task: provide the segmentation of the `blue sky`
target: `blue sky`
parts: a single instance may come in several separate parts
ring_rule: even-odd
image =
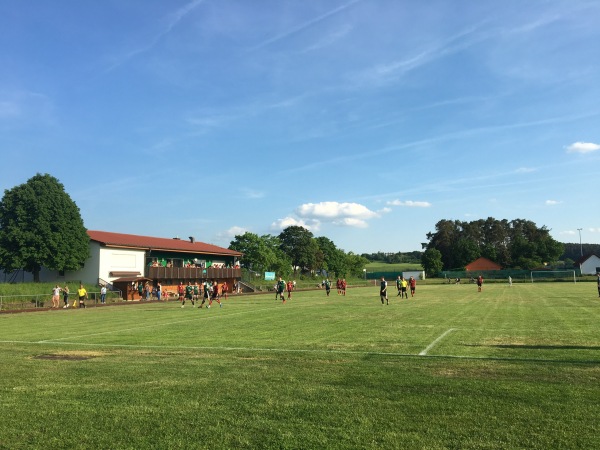
[[[177,236],[227,246],[236,233],[277,234],[288,225],[301,225],[334,241],[339,248],[357,253],[419,250],[438,220],[527,219],[548,227],[560,242],[579,242],[579,228],[584,243],[600,243],[598,175],[600,159],[600,1],[425,1],[189,0],[20,1],[0,0],[0,149],[0,190],[10,189],[40,172],[57,176],[80,209],[87,229],[166,237]]]

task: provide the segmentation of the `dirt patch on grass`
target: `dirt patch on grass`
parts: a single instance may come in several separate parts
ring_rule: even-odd
[[[88,351],[70,351],[68,352],[64,352],[52,354],[47,354],[37,355],[33,357],[33,359],[48,360],[57,360],[78,361],[87,360],[99,357],[104,355],[100,352]]]

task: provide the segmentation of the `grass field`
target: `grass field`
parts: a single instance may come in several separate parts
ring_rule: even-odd
[[[425,449],[600,448],[600,301],[593,283],[536,283],[513,285],[487,285],[480,294],[474,285],[418,285],[415,299],[401,300],[391,291],[389,306],[380,304],[377,287],[351,289],[345,298],[319,290],[296,293],[285,306],[269,295],[234,297],[224,301],[224,308],[195,309],[172,302],[0,315],[0,449],[88,448],[93,449],[199,448],[356,449]]]
[[[395,272],[399,274],[404,271],[419,271],[423,270],[421,264],[414,263],[403,263],[391,264],[379,262],[371,262],[365,266],[368,272]]]

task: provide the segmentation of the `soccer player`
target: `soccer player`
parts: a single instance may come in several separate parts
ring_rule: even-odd
[[[63,308],[65,308],[65,309],[69,307],[69,302],[68,298],[69,294],[69,290],[68,285],[65,285],[65,286],[62,291],[63,293],[63,300],[64,304]]]
[[[203,298],[199,308],[202,308],[203,306],[210,297],[210,290],[209,285],[207,280],[206,279],[203,283],[202,288],[203,286]]]
[[[285,287],[285,282],[280,276],[276,285],[276,301],[278,297],[285,303],[285,298],[283,294]]]
[[[597,273],[597,282],[598,288],[599,298],[600,296],[600,273]]]
[[[185,288],[183,285],[183,282],[180,282],[178,286],[178,294],[179,300],[180,302],[184,302],[184,298]],[[182,306],[183,308],[183,303]]]
[[[341,291],[343,296],[347,295],[346,294],[346,291],[347,283],[344,277],[341,282]]]
[[[59,307],[60,295],[61,289],[58,284],[53,288],[52,293],[53,293],[52,298],[52,308],[57,308]]]
[[[291,300],[293,288],[293,283],[290,279],[290,281],[288,281],[286,285],[286,289],[288,294],[287,298]]]
[[[482,291],[483,279],[483,278],[480,274],[477,278],[478,293]]]
[[[85,288],[84,289],[83,284],[80,284],[78,291],[79,308],[86,308],[85,301],[86,298],[87,300],[87,292]]]
[[[210,308],[212,304],[213,300],[216,300],[220,307],[222,307],[222,305],[220,301],[219,292],[219,288],[218,284],[216,280],[214,280],[212,286],[212,295],[208,305],[207,308]]]
[[[387,294],[387,282],[386,282],[384,277],[381,277],[380,288],[380,295],[381,303],[384,304],[384,299],[385,303],[389,305]]]
[[[186,300],[190,300],[192,304],[192,308],[195,304],[193,295],[194,289],[190,282],[188,282],[186,287],[185,288],[185,296],[182,302],[182,307],[184,307],[185,303]]]
[[[401,294],[401,275],[398,275],[396,282],[397,292],[398,290],[397,296],[400,296]]]
[[[326,295],[329,296],[330,294],[331,287],[331,283],[329,279],[326,279],[325,281],[325,285]]]
[[[199,288],[198,283],[196,280],[193,286],[193,300],[199,300]]]
[[[411,293],[411,297],[414,297],[416,288],[416,280],[412,275],[409,280],[409,284]]]
[[[222,284],[221,290],[221,294],[226,300],[228,297],[228,285],[226,281],[225,280]]]
[[[408,282],[402,275],[400,285],[401,283],[401,298],[405,298],[408,299],[407,286],[408,288]]]

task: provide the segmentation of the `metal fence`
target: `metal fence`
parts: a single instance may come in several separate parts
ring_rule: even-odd
[[[47,294],[35,294],[29,295],[26,294],[22,295],[4,295],[0,296],[0,311],[6,311],[42,308],[49,309],[52,305],[52,296]],[[123,301],[122,294],[120,290],[107,291],[106,298],[106,303],[115,303]],[[101,293],[99,292],[88,292],[88,298],[85,305],[94,305],[100,303]],[[69,306],[72,307],[74,301],[78,303],[78,298],[76,293],[69,293],[68,298]],[[60,307],[64,305],[63,295],[60,295]]]

